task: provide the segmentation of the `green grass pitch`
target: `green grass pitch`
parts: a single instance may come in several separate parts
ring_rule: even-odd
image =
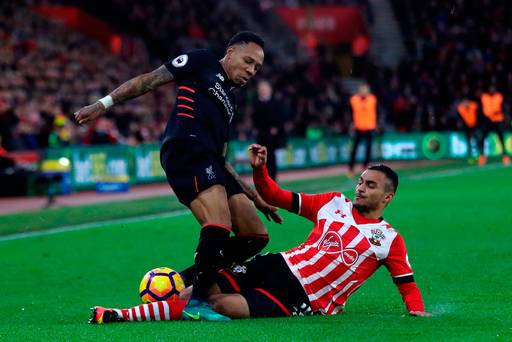
[[[126,340],[149,341],[322,341],[365,340],[384,341],[407,340],[512,341],[512,234],[512,169],[493,164],[482,168],[452,164],[444,167],[401,170],[402,181],[395,200],[386,211],[386,219],[402,233],[407,244],[411,263],[428,311],[435,315],[429,319],[407,316],[399,295],[386,270],[382,269],[348,300],[345,312],[340,316],[242,320],[225,323],[193,322],[159,322],[115,324],[102,326],[88,325],[89,307],[96,305],[126,307],[139,304],[138,284],[145,272],[154,267],[167,266],[178,270],[190,264],[199,231],[191,214],[152,215],[180,208],[174,200],[167,198],[59,209],[0,217],[0,341]],[[312,226],[308,221],[283,211],[284,225],[268,224],[271,235],[270,251],[281,251],[302,242]],[[351,197],[354,182],[341,177],[286,183],[283,187],[296,191],[315,192],[341,190]],[[83,229],[46,234],[51,228],[78,225]],[[42,235],[6,237],[10,234],[38,230]],[[115,221],[120,218],[140,217],[136,220]],[[110,220],[102,225],[96,222]]]

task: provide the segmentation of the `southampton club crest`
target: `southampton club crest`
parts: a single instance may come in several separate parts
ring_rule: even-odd
[[[372,236],[369,240],[370,243],[376,246],[381,246],[381,241],[386,239],[381,229],[373,229],[371,230]]]

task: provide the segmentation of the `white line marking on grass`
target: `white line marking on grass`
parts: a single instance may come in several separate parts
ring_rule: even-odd
[[[9,241],[27,238],[57,234],[61,233],[70,232],[103,227],[116,224],[128,224],[163,218],[169,218],[187,215],[192,213],[188,210],[179,210],[176,211],[165,213],[149,215],[120,219],[108,220],[107,221],[95,222],[73,225],[59,227],[46,230],[12,234],[6,236],[0,237],[0,242]]]
[[[447,315],[452,313],[456,311],[455,306],[454,304],[450,303],[440,303],[438,304],[429,304],[427,312],[428,311],[430,311],[434,316],[438,316]]]
[[[48,230],[20,233],[0,237],[0,242],[9,241],[40,236],[52,235],[55,234],[82,230],[105,227],[106,226],[115,224],[132,223],[163,218],[168,218],[181,216],[192,213],[188,210],[173,211],[175,212],[141,216],[123,219],[119,219],[97,222],[66,226],[49,229]],[[468,173],[493,170],[503,168],[503,165],[497,163],[484,166],[470,166],[466,167],[427,172],[405,177],[406,179],[415,180],[423,180],[455,176]],[[346,181],[343,185],[343,187],[347,185]],[[346,191],[351,188],[343,190]]]
[[[405,178],[412,180],[422,180],[448,177],[477,172],[494,170],[504,168],[504,166],[500,164],[492,164],[494,165],[479,166],[475,166],[471,167],[471,166],[460,168],[448,169],[422,173],[415,175],[410,176]]]

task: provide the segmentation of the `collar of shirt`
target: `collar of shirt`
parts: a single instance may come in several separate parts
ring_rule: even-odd
[[[382,221],[383,219],[382,217],[374,219],[366,218],[359,213],[355,208],[352,208],[352,214],[357,225],[358,224],[363,224],[378,223]]]

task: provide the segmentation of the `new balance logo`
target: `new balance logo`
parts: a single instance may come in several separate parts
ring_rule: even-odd
[[[246,266],[237,265],[233,267],[232,268],[232,272],[235,273],[241,273],[245,274],[246,272]]]
[[[208,180],[212,180],[216,178],[214,173],[213,170],[213,166],[211,165],[205,169],[206,172],[208,176]]]

